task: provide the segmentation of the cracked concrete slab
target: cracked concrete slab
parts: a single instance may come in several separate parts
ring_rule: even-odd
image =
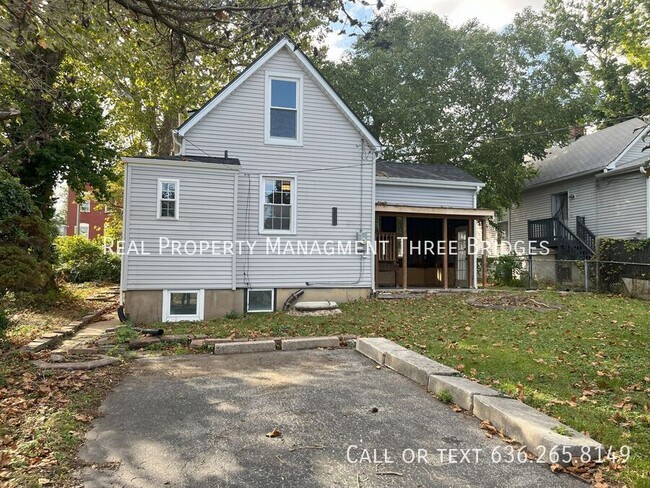
[[[132,486],[217,487],[431,487],[534,487],[539,486],[580,487],[584,484],[567,476],[552,473],[547,466],[534,463],[492,463],[491,452],[497,448],[503,455],[512,447],[496,439],[488,439],[479,428],[479,419],[452,411],[417,384],[389,369],[376,369],[374,362],[349,349],[254,353],[224,356],[202,355],[182,356],[138,361],[133,374],[126,377],[101,406],[105,416],[96,420],[78,454],[83,462],[99,466],[83,468],[78,474],[86,487]],[[277,438],[265,437],[275,427],[283,434]],[[118,469],[101,469],[104,463],[119,463]]]

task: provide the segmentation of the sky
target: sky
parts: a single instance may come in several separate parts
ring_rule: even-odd
[[[442,17],[446,17],[451,26],[458,26],[470,19],[477,18],[482,23],[497,30],[505,26],[513,20],[515,13],[527,7],[538,9],[543,7],[545,0],[388,0],[384,0],[387,5],[396,5],[398,11],[407,10],[420,12],[426,11],[435,13]],[[327,36],[326,44],[329,48],[328,57],[332,60],[339,60],[353,41],[348,37],[339,35],[334,32]],[[373,14],[368,10],[364,12],[361,7],[351,7],[356,14],[365,17]]]

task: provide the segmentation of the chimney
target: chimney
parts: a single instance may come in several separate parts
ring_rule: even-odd
[[[585,127],[581,125],[574,125],[569,128],[569,141],[572,142],[577,140],[581,137],[585,135]]]

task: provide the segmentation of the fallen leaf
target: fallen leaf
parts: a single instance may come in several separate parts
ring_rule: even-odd
[[[279,437],[283,434],[276,428],[275,427],[272,431],[267,433],[266,436],[266,437],[273,438]]]

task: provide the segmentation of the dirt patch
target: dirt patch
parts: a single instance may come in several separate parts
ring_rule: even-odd
[[[543,302],[536,298],[531,296],[507,294],[487,295],[488,294],[471,298],[467,300],[468,304],[478,308],[482,308],[492,310],[524,310],[547,311],[559,310],[562,308],[560,305]]]

